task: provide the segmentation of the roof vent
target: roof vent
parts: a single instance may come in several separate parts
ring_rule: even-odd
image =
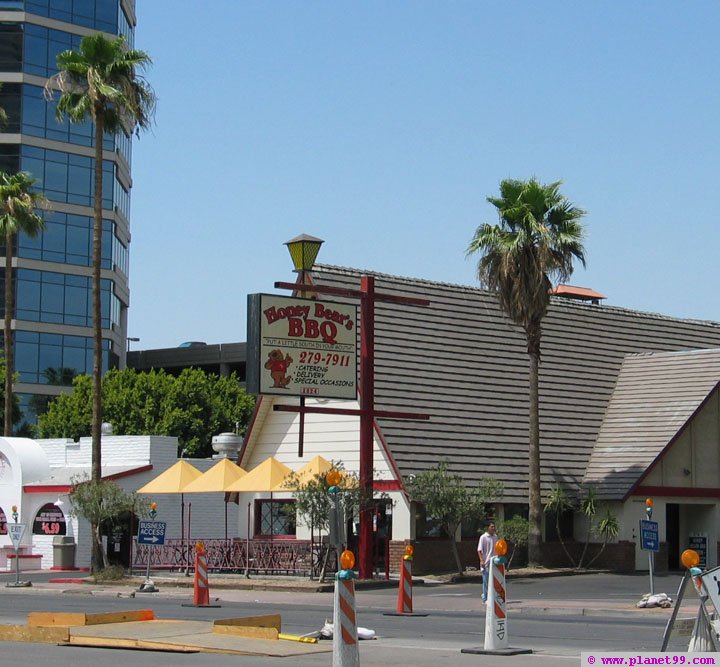
[[[607,298],[603,295],[589,288],[580,287],[569,285],[560,284],[551,290],[551,295],[576,300],[590,302],[597,305],[603,300]]]

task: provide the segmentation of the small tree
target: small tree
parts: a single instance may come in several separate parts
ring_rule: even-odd
[[[509,541],[511,546],[511,551],[508,559],[507,568],[509,570],[515,553],[518,547],[523,547],[527,545],[529,533],[529,520],[521,516],[515,516],[510,519],[497,522],[497,534]]]
[[[311,537],[314,530],[321,532],[329,532],[329,521],[333,502],[326,479],[326,474],[316,474],[311,479],[301,482],[294,472],[287,478],[286,485],[294,491],[296,517],[311,528]],[[333,467],[342,473],[339,496],[340,510],[345,518],[355,517],[365,502],[358,477],[355,473],[345,471],[342,462],[334,462]],[[321,551],[321,569],[319,575],[320,582],[324,580],[327,562],[333,545],[328,544]],[[386,498],[387,494],[379,494],[377,498]]]
[[[315,529],[319,536],[322,531],[328,531],[330,511],[332,500],[328,492],[328,485],[325,479],[325,475],[319,474],[314,475],[310,480],[300,484],[297,476],[294,472],[288,479],[287,483],[289,487],[295,488],[295,503],[294,507],[296,519],[301,521],[310,527],[312,543]],[[320,561],[322,563],[318,579],[323,582],[331,545],[327,544],[325,549],[320,549]],[[310,577],[313,577],[313,567],[311,562]]]
[[[586,568],[590,568],[593,563],[597,560],[604,550],[609,540],[617,538],[619,531],[619,523],[617,518],[608,507],[604,515],[599,521],[595,532],[603,539],[601,547],[597,554],[588,562]]]
[[[92,525],[92,568],[93,574],[109,566],[107,555],[102,548],[101,527],[105,521],[113,521],[126,512],[133,512],[139,516],[147,516],[149,512],[149,501],[139,498],[136,493],[127,492],[114,482],[106,480],[98,482],[92,481],[85,477],[75,477],[71,479],[73,486],[70,497],[74,515],[85,519]]]
[[[563,513],[568,510],[574,509],[575,505],[567,494],[566,490],[558,485],[555,485],[551,490],[544,508],[545,512],[549,514],[554,514],[555,520],[555,526],[558,539],[565,554],[572,566],[575,567],[576,563],[573,557],[567,548],[564,541],[560,525],[560,519]]]
[[[584,567],[589,568],[601,554],[610,540],[616,538],[619,532],[619,523],[616,517],[609,508],[606,508],[604,516],[595,524],[595,518],[598,512],[597,496],[593,487],[587,487],[580,496],[577,503],[573,502],[564,489],[556,485],[550,492],[544,511],[555,514],[555,523],[559,541],[572,567],[582,569],[592,535],[599,535],[603,541],[600,550]],[[586,522],[585,540],[581,554],[577,563],[566,546],[560,528],[559,520],[562,513],[571,509],[578,509],[585,518]]]
[[[455,562],[458,574],[462,574],[464,570],[458,551],[455,536],[463,521],[485,515],[487,503],[500,499],[503,491],[503,484],[494,478],[485,478],[474,487],[468,487],[460,475],[450,472],[447,461],[441,461],[438,465],[406,480],[406,485],[413,501],[424,504],[428,514],[436,520],[443,531],[450,539],[452,555]]]

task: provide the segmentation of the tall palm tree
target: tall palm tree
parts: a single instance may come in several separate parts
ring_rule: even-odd
[[[14,313],[14,294],[12,276],[13,243],[19,230],[34,238],[44,227],[44,218],[36,212],[37,208],[46,207],[47,201],[43,194],[32,189],[36,181],[28,172],[22,172],[11,174],[0,172],[0,232],[5,242],[4,337],[4,351],[6,364],[4,406],[4,436],[12,435],[12,420],[13,404],[12,385],[14,370],[11,323]]]
[[[478,227],[467,249],[467,254],[479,253],[478,278],[481,284],[496,294],[502,309],[513,322],[522,328],[525,334],[529,359],[529,524],[528,556],[530,564],[539,564],[541,555],[541,525],[542,509],[540,471],[539,374],[542,322],[550,303],[550,292],[553,282],[564,282],[572,275],[574,258],[585,264],[584,229],[580,221],[586,212],[572,204],[560,193],[561,182],[542,184],[533,178],[528,181],[506,179],[500,183],[500,196],[486,199],[498,209],[499,221],[497,225],[484,224]]]
[[[120,132],[135,133],[150,126],[156,100],[154,92],[141,73],[152,63],[146,52],[128,48],[124,37],[109,39],[100,33],[82,38],[78,49],[61,52],[57,57],[58,74],[50,78],[44,88],[49,99],[57,89],[61,91],[56,110],[57,120],[79,123],[89,120],[94,123],[94,220],[92,253],[93,275],[93,330],[94,334],[93,381],[92,458],[91,480],[97,484],[101,478],[101,434],[102,412],[101,380],[102,376],[101,275],[102,207],[103,178],[102,163],[104,134],[114,135]]]

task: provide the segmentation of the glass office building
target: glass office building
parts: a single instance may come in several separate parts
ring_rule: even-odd
[[[50,202],[50,209],[44,213],[46,229],[33,240],[20,234],[14,254],[15,317],[14,322],[16,392],[20,397],[25,421],[33,422],[50,397],[62,392],[75,374],[92,373],[92,258],[94,135],[92,124],[59,123],[55,118],[55,101],[47,101],[42,90],[48,78],[56,73],[56,54],[78,46],[82,37],[101,30],[109,36],[124,35],[132,46],[134,42],[135,0],[0,0],[0,106],[6,111],[8,122],[0,131],[0,170],[8,172],[29,171]],[[123,134],[115,137],[105,136],[103,166],[102,317],[104,369],[125,366],[127,336],[129,219],[131,172],[131,137]],[[4,246],[0,258],[0,277],[4,281]],[[4,293],[4,283],[0,285],[0,299]]]

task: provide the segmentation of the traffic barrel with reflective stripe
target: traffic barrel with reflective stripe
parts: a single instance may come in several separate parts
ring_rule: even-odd
[[[397,610],[397,614],[405,614],[413,612],[412,599],[412,589],[413,585],[412,578],[412,559],[402,558],[400,568],[401,574],[398,591]]]
[[[196,606],[205,606],[209,605],[209,590],[207,568],[207,559],[203,544],[199,543],[196,545],[194,586],[193,603]]]
[[[490,578],[487,603],[484,650],[494,650],[509,648],[506,612],[506,590],[504,558],[493,557],[490,561],[489,574]]]
[[[335,581],[333,629],[333,667],[359,667],[359,652],[355,600],[355,590],[353,578],[340,578],[340,572]]]

